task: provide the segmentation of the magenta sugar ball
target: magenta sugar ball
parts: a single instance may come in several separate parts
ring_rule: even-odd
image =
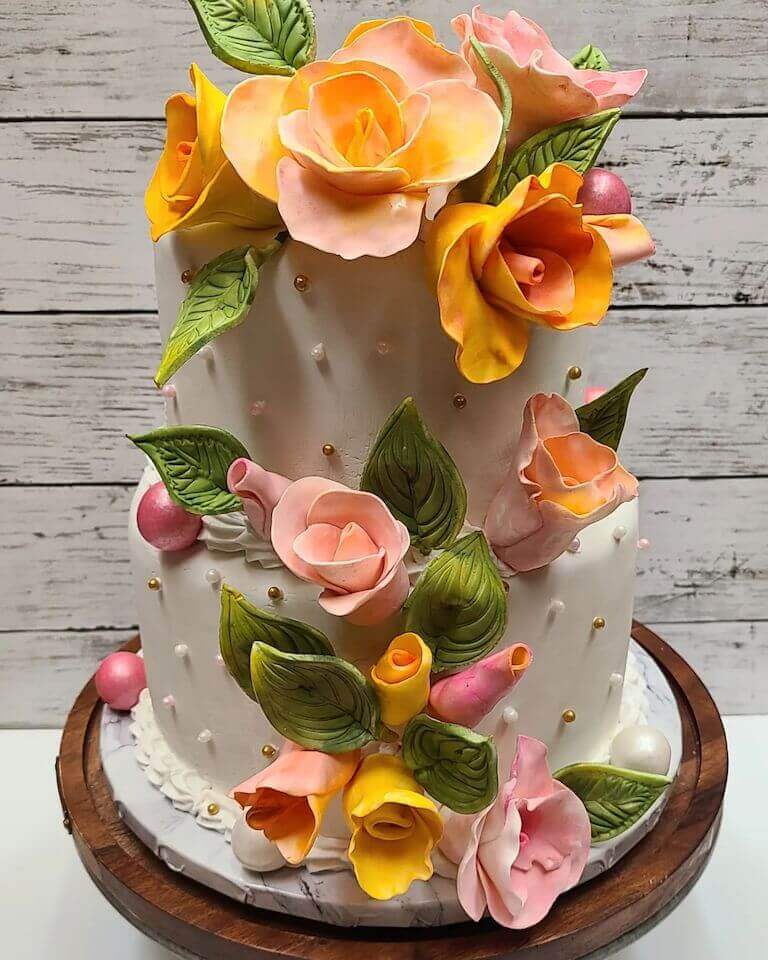
[[[170,552],[186,549],[195,543],[202,525],[202,518],[186,511],[172,500],[162,482],[157,482],[147,489],[140,501],[137,512],[137,523],[139,531],[144,539],[158,550]]]
[[[97,692],[104,702],[116,710],[130,710],[138,701],[140,693],[146,686],[146,675],[143,659],[136,654],[122,651],[111,654],[102,661],[94,677]]]
[[[621,177],[606,169],[600,168],[593,168],[585,175],[582,188],[579,193],[578,200],[583,206],[583,213],[589,215],[628,214],[632,212],[632,198],[629,190]]]

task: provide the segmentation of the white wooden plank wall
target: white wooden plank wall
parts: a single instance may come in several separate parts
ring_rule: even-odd
[[[128,583],[126,510],[140,463],[121,435],[157,424],[160,409],[150,376],[159,354],[150,253],[141,195],[163,139],[162,104],[169,92],[186,87],[185,67],[194,59],[225,88],[240,78],[208,53],[186,0],[156,0],[141,11],[123,0],[29,0],[0,8],[0,157],[0,294],[2,414],[0,461],[0,576],[4,600],[0,622],[0,726],[59,725],[80,685],[102,657],[132,634],[134,619]],[[652,78],[610,141],[604,161],[624,174],[659,245],[654,260],[621,272],[610,317],[596,335],[596,382],[610,383],[642,363],[652,368],[635,401],[622,457],[642,479],[643,531],[653,545],[641,557],[636,614],[661,632],[704,675],[724,713],[768,712],[768,191],[768,2],[764,0],[650,0],[633,6],[621,0],[520,0],[516,8],[542,22],[565,53],[595,41],[619,67],[649,66]],[[438,24],[449,42],[448,18],[472,6],[457,0],[314,0],[322,51],[330,51],[363,16],[390,16],[406,7]],[[488,0],[483,8],[498,14],[509,8],[506,0]]]

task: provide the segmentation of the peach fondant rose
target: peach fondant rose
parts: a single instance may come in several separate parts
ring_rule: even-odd
[[[246,811],[245,820],[251,828],[263,831],[266,837],[275,843],[287,862],[296,865],[305,859],[316,839],[326,810],[333,797],[344,788],[355,772],[360,759],[359,751],[332,755],[316,751],[306,751],[291,743],[286,743],[279,757],[259,773],[240,784],[232,792],[232,796]]]
[[[491,503],[485,522],[485,533],[495,554],[514,571],[526,571],[544,566],[562,553],[583,528],[609,515],[620,505],[637,497],[638,481],[621,466],[615,452],[580,431],[577,417],[570,405],[559,395],[536,394],[526,403],[521,433],[508,477]]]
[[[537,923],[546,916],[558,896],[579,881],[588,858],[591,832],[589,819],[582,803],[568,788],[551,778],[547,763],[547,748],[542,742],[520,735],[509,779],[501,788],[494,803],[479,815],[449,814],[439,850],[458,867],[457,894],[463,909],[475,921],[480,920],[486,909],[497,923],[510,929],[525,929]]]
[[[214,222],[224,222],[247,228],[265,228],[279,224],[279,216],[273,203],[255,195],[248,189],[226,158],[221,147],[220,124],[226,98],[224,94],[210,82],[196,64],[191,65],[190,74],[195,94],[176,93],[166,103],[167,134],[164,149],[145,194],[145,208],[151,227],[151,235],[154,242],[170,230]]]
[[[443,209],[432,226],[427,245],[428,264],[437,292],[443,329],[457,344],[456,364],[467,379],[478,383],[498,380],[515,371],[526,355],[529,322],[564,330],[599,323],[607,311],[612,293],[613,267],[650,255],[654,249],[649,233],[637,218],[623,214],[596,216],[583,215],[577,200],[583,177],[565,164],[554,164],[538,177],[530,176],[521,181],[498,206],[475,203],[454,204]]]
[[[360,24],[328,61],[317,61],[300,68],[293,77],[259,76],[241,82],[229,96],[222,123],[223,149],[240,175],[253,190],[276,203],[292,238],[348,259],[369,255],[384,257],[406,248],[416,239],[429,192],[444,202],[449,187],[483,169],[497,147],[503,120],[491,98],[476,89],[474,75],[464,60],[436,42],[430,25],[404,18]]]
[[[273,512],[271,537],[274,550],[286,566],[300,578],[324,587],[318,602],[330,614],[347,617],[353,624],[366,625],[381,622],[399,610],[408,594],[409,582],[403,559],[410,545],[410,538],[406,527],[394,518],[382,500],[370,493],[355,491],[333,481],[316,477],[306,477],[288,486]]]
[[[602,110],[622,106],[638,92],[648,74],[645,69],[618,72],[577,69],[563,56],[555,50],[546,34],[537,24],[511,10],[503,20],[484,13],[477,5],[471,15],[463,14],[451,22],[462,43],[461,52],[476,71],[479,86],[496,98],[498,94],[485,69],[478,63],[470,42],[473,36],[484,45],[491,59],[509,85],[514,105],[508,135],[509,146],[515,146],[540,131],[570,119],[588,116]]]

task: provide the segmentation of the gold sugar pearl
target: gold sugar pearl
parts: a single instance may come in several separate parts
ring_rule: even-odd
[[[295,276],[293,283],[296,290],[301,293],[307,292],[310,287],[310,279],[305,275],[299,274]]]
[[[282,599],[284,595],[282,590],[277,586],[270,586],[267,591],[268,597],[272,600],[278,600]]]
[[[152,577],[148,579],[147,584],[148,589],[154,591],[159,591],[161,588],[161,580],[157,577]]]
[[[188,268],[183,271],[181,275],[181,282],[184,284],[190,284],[194,278],[195,274],[195,270]]]
[[[335,455],[336,451],[335,446],[331,443],[325,443],[322,447],[322,452],[324,456],[329,457]]]
[[[460,393],[456,393],[453,397],[452,403],[456,409],[464,409],[467,404],[467,400],[466,396]]]
[[[261,749],[262,756],[268,759],[272,759],[277,755],[278,751],[274,745],[270,744],[264,744]]]
[[[217,803],[213,802],[208,804],[207,809],[207,813],[211,816],[216,816],[220,811],[220,807]]]
[[[564,723],[568,724],[573,723],[576,719],[576,714],[574,710],[569,708],[563,711],[562,715],[562,719]]]
[[[568,369],[567,374],[568,378],[574,381],[580,379],[582,375],[582,369],[577,365],[573,365]]]
[[[598,616],[593,619],[592,624],[593,629],[597,630],[601,630],[605,628],[606,622],[603,617]]]

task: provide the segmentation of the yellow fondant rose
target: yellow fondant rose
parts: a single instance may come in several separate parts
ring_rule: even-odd
[[[609,309],[614,267],[650,255],[654,249],[649,233],[637,218],[624,214],[601,216],[584,215],[577,199],[583,180],[577,172],[564,164],[553,164],[538,177],[530,176],[521,181],[497,207],[473,202],[447,206],[435,220],[427,245],[429,268],[436,288],[444,331],[457,343],[456,363],[467,380],[482,383],[500,380],[518,369],[526,353],[530,322],[561,330],[599,323]]]
[[[430,650],[417,634],[407,633],[394,639],[371,671],[371,679],[379,698],[382,721],[387,725],[396,727],[404,724],[424,708],[429,696],[432,655]]]
[[[348,854],[360,887],[373,899],[386,900],[405,892],[415,879],[429,880],[433,873],[431,853],[442,837],[442,820],[434,803],[428,798],[399,758],[377,753],[365,759],[344,792],[344,811],[352,833]]]
[[[249,190],[224,155],[221,147],[220,124],[227,96],[204,76],[204,73],[193,63],[189,71],[195,94],[176,93],[166,103],[167,134],[164,149],[145,194],[145,209],[150,222],[152,240],[156,241],[166,233],[175,229],[208,223],[223,222],[247,228],[267,228],[280,223],[275,205]]]

